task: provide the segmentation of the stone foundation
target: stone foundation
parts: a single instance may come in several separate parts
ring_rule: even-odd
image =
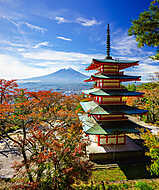
[[[127,135],[126,140],[127,143],[124,145],[106,145],[98,146],[97,143],[93,142],[91,142],[89,146],[87,148],[87,152],[89,156],[90,160],[95,161],[109,162],[124,161],[133,161],[142,160],[144,156],[144,150],[138,145],[129,137]]]

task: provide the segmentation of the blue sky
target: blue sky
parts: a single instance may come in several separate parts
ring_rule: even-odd
[[[148,57],[154,54],[155,50],[147,47],[141,48],[137,48],[137,44],[134,37],[128,35],[128,30],[131,25],[131,20],[137,19],[139,13],[147,9],[151,1],[149,0],[65,0],[0,0],[0,78],[11,79],[20,79],[43,75],[51,73],[63,68],[67,68],[70,67],[83,73],[88,74],[84,69],[91,63],[92,58],[104,58],[106,54],[106,28],[108,23],[110,24],[111,36],[111,55],[115,58],[140,60],[140,66],[127,70],[125,74],[138,75],[142,75],[142,80],[146,80],[149,74],[159,70],[159,63],[153,61]]]

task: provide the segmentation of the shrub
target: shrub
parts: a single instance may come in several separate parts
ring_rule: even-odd
[[[152,186],[148,184],[145,182],[138,181],[140,182],[136,182],[135,187],[140,190],[153,190]]]

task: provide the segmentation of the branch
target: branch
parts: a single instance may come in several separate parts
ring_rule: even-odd
[[[12,141],[17,144],[21,147],[21,144],[17,141],[11,137],[9,136],[7,132],[3,131],[6,136],[7,137]]]

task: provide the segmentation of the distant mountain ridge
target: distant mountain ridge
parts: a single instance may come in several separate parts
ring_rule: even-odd
[[[47,75],[36,77],[25,79],[20,81],[27,82],[44,82],[57,84],[58,83],[68,84],[75,83],[83,83],[83,82],[87,77],[88,79],[88,76],[81,73],[71,68],[67,68],[69,69],[61,69],[53,73]]]

